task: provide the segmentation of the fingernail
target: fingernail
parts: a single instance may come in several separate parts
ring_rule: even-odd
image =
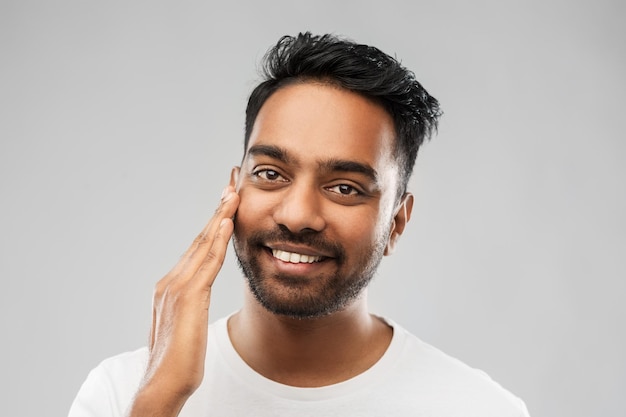
[[[221,195],[220,199],[223,200],[224,198],[228,193],[228,186],[224,188]]]
[[[226,202],[230,200],[231,199],[233,194],[230,190],[226,190],[226,192],[222,199],[222,202]]]

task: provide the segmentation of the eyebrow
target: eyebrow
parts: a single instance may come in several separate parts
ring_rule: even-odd
[[[319,170],[326,172],[339,172],[356,173],[364,175],[374,183],[378,183],[379,176],[376,170],[368,164],[352,160],[338,159],[334,159],[325,160],[318,162]],[[252,145],[247,152],[248,156],[266,156],[284,163],[296,166],[300,165],[296,158],[290,155],[286,149],[273,145],[260,145]]]
[[[252,156],[266,156],[280,161],[284,163],[289,163],[297,165],[296,161],[291,157],[286,149],[277,146],[271,145],[253,145],[248,149],[247,153],[247,157]]]
[[[357,173],[365,175],[368,179],[374,183],[378,183],[378,174],[376,170],[368,164],[350,160],[335,159],[331,159],[319,163],[320,169],[329,172],[346,172]]]

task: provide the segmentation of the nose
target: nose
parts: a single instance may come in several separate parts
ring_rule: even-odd
[[[322,213],[322,196],[315,186],[305,183],[292,183],[284,192],[280,201],[276,207],[273,214],[273,218],[276,224],[284,226],[293,233],[300,233],[309,231],[320,232],[326,227],[326,222]]]

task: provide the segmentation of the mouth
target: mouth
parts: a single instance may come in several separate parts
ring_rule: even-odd
[[[304,254],[293,252],[284,251],[284,250],[270,248],[273,257],[285,262],[296,264],[302,264],[300,263],[310,264],[320,262],[325,258],[323,256],[311,255]]]

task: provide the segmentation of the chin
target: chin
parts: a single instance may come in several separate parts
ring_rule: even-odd
[[[310,319],[324,317],[345,309],[361,296],[370,279],[361,279],[350,283],[341,280],[333,281],[319,277],[315,282],[326,281],[321,287],[312,288],[310,280],[299,277],[284,276],[268,278],[262,278],[257,275],[248,275],[244,269],[247,283],[250,291],[261,306],[268,311],[277,315],[299,319]]]

